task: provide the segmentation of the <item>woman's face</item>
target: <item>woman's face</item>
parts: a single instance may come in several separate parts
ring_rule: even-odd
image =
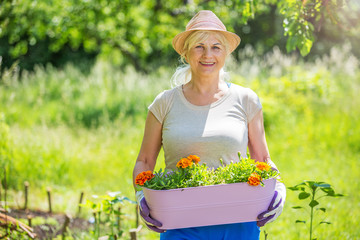
[[[221,42],[212,34],[205,40],[201,40],[194,45],[194,46],[190,48],[186,56],[186,60],[190,65],[193,76],[204,77],[219,76],[219,72],[224,65],[226,57],[227,56],[225,46],[221,44]]]

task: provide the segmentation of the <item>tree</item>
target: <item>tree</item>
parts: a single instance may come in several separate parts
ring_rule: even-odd
[[[160,64],[167,64],[178,57],[171,47],[171,39],[178,33],[182,31],[190,18],[198,11],[202,9],[213,10],[231,31],[238,31],[251,20],[264,13],[270,12],[274,7],[278,9],[283,17],[284,34],[288,37],[287,42],[287,50],[292,51],[297,48],[304,57],[309,53],[315,39],[314,32],[320,29],[327,20],[338,25],[343,24],[350,28],[354,27],[341,20],[340,16],[344,9],[349,8],[349,4],[343,0],[237,0],[119,0],[115,1],[107,0],[44,0],[40,1],[24,0],[3,0],[0,4],[0,55],[4,56],[4,66],[10,66],[13,61],[19,59],[21,64],[32,59],[34,63],[57,62],[64,52],[72,55],[65,55],[70,59],[74,57],[73,52],[79,52],[84,55],[83,59],[92,58],[96,56],[105,57],[112,60],[117,64],[124,66],[130,64],[140,71],[148,71]]]
[[[334,25],[338,28],[340,27],[345,34],[359,29],[360,24],[353,24],[359,22],[359,17],[357,13],[355,16],[350,17],[350,14],[355,12],[359,13],[359,7],[354,9],[355,1],[335,0],[304,0],[300,1],[290,0],[280,1],[279,0],[278,5],[280,12],[284,17],[283,25],[284,27],[284,33],[288,38],[286,46],[287,51],[289,52],[298,48],[302,56],[306,56],[310,51],[313,45],[315,39],[314,34],[315,32],[319,32],[326,23]]]

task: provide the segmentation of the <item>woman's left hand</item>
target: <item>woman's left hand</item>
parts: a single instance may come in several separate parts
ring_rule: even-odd
[[[263,227],[266,224],[275,220],[282,212],[285,201],[286,195],[286,189],[284,184],[279,182],[277,182],[275,188],[275,192],[272,200],[269,206],[267,211],[265,211],[258,215],[258,219],[257,224],[259,227]]]
[[[161,229],[158,228],[161,227],[162,227],[162,223],[161,223],[157,220],[152,218],[150,215],[150,210],[144,196],[143,191],[137,191],[136,194],[137,201],[138,203],[139,211],[141,218],[147,227],[151,230],[156,232],[161,233],[165,232],[165,230]]]

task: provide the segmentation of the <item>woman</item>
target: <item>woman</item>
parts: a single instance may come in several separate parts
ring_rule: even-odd
[[[173,40],[173,47],[187,64],[177,70],[173,77],[176,87],[159,94],[149,108],[142,145],[135,166],[133,174],[134,178],[143,171],[153,171],[161,146],[164,150],[166,169],[175,169],[177,161],[185,156],[192,154],[198,155],[207,166],[217,168],[220,164],[219,159],[223,159],[224,163],[228,164],[232,160],[238,159],[238,151],[245,157],[248,149],[252,158],[260,162],[264,161],[276,168],[270,158],[265,138],[262,109],[259,99],[255,93],[251,90],[225,81],[226,74],[223,69],[226,58],[240,43],[240,38],[235,34],[227,31],[222,22],[210,11],[200,11],[190,20],[185,31],[177,35]],[[141,217],[150,229],[160,233],[160,239],[259,239],[261,226],[276,219],[281,213],[285,198],[285,186],[278,181],[273,199],[267,211],[259,215],[257,222],[240,223],[170,230],[166,231],[159,229],[161,223],[149,215],[149,210],[142,191],[136,192]]]

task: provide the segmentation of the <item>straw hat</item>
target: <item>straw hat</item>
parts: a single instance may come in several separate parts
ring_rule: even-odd
[[[186,27],[186,31],[183,32],[175,36],[172,42],[173,47],[181,56],[183,49],[185,40],[193,31],[200,30],[208,30],[221,32],[227,40],[229,44],[230,49],[230,53],[235,50],[238,45],[239,45],[241,40],[239,36],[234,33],[227,31],[225,25],[221,21],[212,11],[206,10],[202,10],[197,13],[189,22]]]

